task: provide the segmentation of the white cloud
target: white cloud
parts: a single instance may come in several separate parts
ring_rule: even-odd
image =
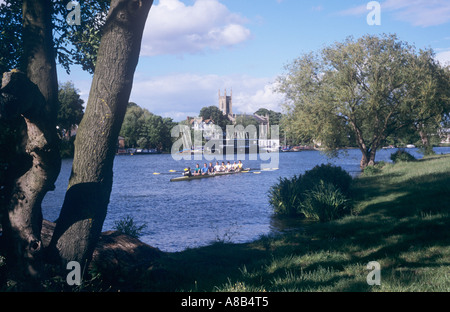
[[[441,65],[446,66],[450,66],[450,50],[446,50],[448,51],[443,51],[439,53],[436,54],[436,58],[439,62]]]
[[[386,0],[381,3],[381,13],[386,12],[392,12],[395,19],[409,23],[415,26],[419,26],[424,27],[440,25],[450,22],[450,1],[446,0]],[[368,14],[369,10],[367,10],[366,4],[355,7],[339,12],[343,15],[359,15]]]
[[[282,96],[274,91],[274,87],[277,85],[274,83],[265,83],[260,82],[252,91],[248,92],[240,92],[235,96],[233,98],[233,111],[243,113],[252,113],[256,111],[261,108],[264,108],[276,111],[280,111],[280,104],[282,100]]]
[[[144,33],[141,52],[141,55],[148,56],[162,54],[171,54],[180,55],[186,53],[197,53],[209,49],[219,49],[222,47],[230,47],[248,40],[251,36],[250,30],[245,27],[246,19],[235,13],[230,12],[226,6],[222,4],[217,0],[196,0],[194,4],[190,6],[186,5],[179,0],[160,0],[159,4],[153,6],[149,14]]]
[[[198,115],[202,107],[209,106],[218,106],[218,92],[224,93],[225,87],[228,95],[233,91],[233,112],[252,114],[260,108],[265,108],[280,111],[281,95],[277,94],[273,89],[274,84],[267,78],[258,78],[241,75],[230,76],[208,75],[182,74],[177,74],[143,79],[136,77],[130,100],[147,109],[156,114],[166,117],[170,117],[177,121],[183,120],[187,116]]]

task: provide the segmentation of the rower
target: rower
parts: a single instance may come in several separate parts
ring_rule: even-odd
[[[208,168],[207,163],[204,163],[204,166],[201,170],[201,175],[208,175]]]
[[[183,176],[186,176],[191,177],[192,175],[190,167],[186,168],[184,170]]]
[[[237,171],[242,171],[243,169],[243,165],[240,159],[239,161]]]
[[[208,174],[214,174],[214,167],[210,161],[208,169]]]
[[[221,165],[220,167],[219,162],[216,162],[216,165],[214,167],[214,172],[220,172]]]
[[[192,175],[196,176],[201,175],[201,167],[200,169],[199,164],[196,164],[196,168],[194,170],[194,174]]]
[[[225,171],[227,172],[231,172],[232,171],[232,167],[229,161],[228,161],[226,166],[226,170]]]

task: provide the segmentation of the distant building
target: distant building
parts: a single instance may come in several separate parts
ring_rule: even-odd
[[[439,130],[439,135],[441,139],[441,144],[450,144],[450,128],[443,128]]]
[[[118,139],[118,148],[120,149],[124,149],[125,147],[125,138],[121,136],[119,136]]]
[[[233,102],[232,89],[229,96],[227,92],[226,88],[224,94],[222,95],[220,89],[218,92],[218,102],[220,111],[235,125],[239,116],[245,119],[252,119],[256,121],[260,126],[264,126],[258,130],[262,130],[261,136],[270,132],[270,122],[269,115],[264,116],[256,114],[233,114]],[[213,138],[218,135],[215,131],[214,125],[215,125],[214,121],[210,119],[205,120],[201,117],[189,117],[188,115],[187,119],[188,125],[194,130],[201,130],[205,132],[205,137],[209,138]]]
[[[222,112],[224,115],[232,117],[233,116],[232,103],[232,89],[229,97],[227,94],[227,92],[225,88],[225,93],[222,97],[220,90],[219,91],[218,96],[219,94],[219,108]]]
[[[235,125],[237,117],[250,118],[255,120],[262,128],[264,133],[269,133],[270,125],[269,115],[263,116],[255,114],[250,115],[244,114],[233,114],[233,104],[232,89],[229,96],[227,95],[227,91],[225,88],[225,94],[221,95],[220,89],[218,94],[219,96],[219,108],[225,116],[227,116],[230,121]]]
[[[220,134],[216,130],[214,121],[211,119],[207,119],[205,120],[201,117],[187,117],[187,121],[189,126],[195,131],[195,130],[199,130],[203,131],[203,136],[204,134],[205,139],[209,140],[213,138],[218,138]]]

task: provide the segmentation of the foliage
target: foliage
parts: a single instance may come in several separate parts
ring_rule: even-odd
[[[386,166],[388,164],[384,161],[379,161],[381,162],[377,162],[374,166],[369,166],[363,169],[363,176],[372,176],[378,174],[382,172],[382,168]]]
[[[74,25],[70,26],[65,19],[70,12],[67,8],[68,1],[64,0],[53,0],[53,6],[52,19],[54,26],[54,43],[57,60],[66,71],[70,73],[70,66],[75,64],[80,66],[85,70],[91,73],[94,71],[101,34],[101,30],[105,23],[106,15],[110,5],[110,0],[84,0],[81,2],[80,19],[81,25]],[[24,69],[22,41],[22,1],[16,0],[4,0],[0,5],[0,27],[1,31],[0,42],[0,73],[10,70],[14,68]]]
[[[321,222],[325,222],[340,218],[350,211],[350,201],[344,194],[341,189],[332,183],[327,183],[322,180],[318,184],[304,193],[304,199],[300,205],[300,211],[307,219],[317,220]]]
[[[282,113],[273,111],[273,110],[268,109],[264,108],[260,108],[254,113],[261,116],[265,116],[267,115],[269,116],[270,124],[273,125],[280,125],[283,115]]]
[[[379,36],[368,35],[356,40],[351,37],[327,47],[317,53],[306,54],[295,60],[286,67],[287,73],[279,78],[279,92],[286,96],[285,108],[287,112],[286,129],[290,135],[300,141],[312,141],[321,144],[322,148],[332,152],[339,148],[356,144],[362,152],[361,168],[374,163],[376,150],[385,144],[387,138],[394,135],[402,129],[408,127],[416,127],[417,131],[424,128],[431,129],[430,123],[436,127],[445,114],[450,111],[450,74],[435,61],[432,51],[417,51],[413,46],[398,39],[396,35],[385,35]]]
[[[83,107],[84,101],[80,97],[79,92],[71,81],[69,81],[63,84],[60,84],[58,94],[58,99],[60,104],[57,116],[57,126],[60,132],[64,135],[69,133],[73,126],[77,125],[80,123],[83,116]]]
[[[302,187],[301,183],[302,179],[302,175],[298,175],[300,176],[295,176],[290,179],[286,178],[279,178],[279,183],[270,187],[269,192],[269,202],[273,209],[275,214],[292,216],[299,214],[298,208],[300,204],[301,200],[302,192]]]
[[[210,106],[208,107],[204,107],[200,110],[199,117],[201,117],[205,120],[208,119],[212,119],[214,122],[214,124],[219,126],[224,131],[226,131],[226,126],[231,124],[230,120],[226,117],[218,107],[214,106]]]
[[[238,115],[235,120],[235,124],[237,125],[241,125],[245,128],[250,125],[255,127],[259,134],[259,122],[251,115]]]
[[[415,157],[406,151],[402,149],[400,149],[393,153],[391,154],[390,158],[394,163],[403,161],[404,162],[408,162],[415,161],[416,159]]]
[[[352,181],[352,178],[350,174],[339,166],[335,166],[331,164],[320,164],[322,165],[317,165],[312,169],[305,172],[302,180],[303,188],[306,189],[311,189],[322,181],[326,183],[330,183],[334,185],[342,191],[345,195],[349,195]]]
[[[20,64],[23,53],[23,49],[21,44],[22,38],[22,12],[21,1],[3,1],[0,5],[0,27],[1,31],[0,42],[0,74],[11,70],[15,68],[20,68]]]
[[[124,137],[126,146],[130,147],[147,148],[157,148],[161,150],[169,150],[172,143],[172,139],[170,131],[174,125],[174,123],[171,118],[163,118],[160,116],[153,114],[147,110],[140,107],[134,103],[129,103],[126,114],[121,128],[120,135]]]
[[[148,226],[146,224],[138,225],[135,222],[131,216],[127,215],[127,216],[121,219],[122,220],[115,221],[114,229],[124,234],[128,235],[132,237],[139,238],[142,234],[143,230]]]
[[[286,178],[279,178],[279,182],[269,188],[269,202],[273,209],[275,214],[288,216],[303,215],[309,218],[324,220],[328,221],[330,217],[334,218],[342,215],[343,211],[348,211],[349,203],[348,198],[350,194],[350,190],[352,178],[344,169],[328,164],[317,165],[317,166],[301,175],[295,176],[290,179]]]

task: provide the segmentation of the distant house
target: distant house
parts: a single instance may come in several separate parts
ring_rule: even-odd
[[[443,128],[439,130],[439,135],[441,139],[441,144],[450,144],[450,128]]]
[[[203,131],[203,136],[204,136],[206,140],[215,139],[219,138],[220,134],[215,127],[215,122],[211,119],[204,119],[201,117],[187,117],[188,124],[190,125],[191,129],[201,131]]]

